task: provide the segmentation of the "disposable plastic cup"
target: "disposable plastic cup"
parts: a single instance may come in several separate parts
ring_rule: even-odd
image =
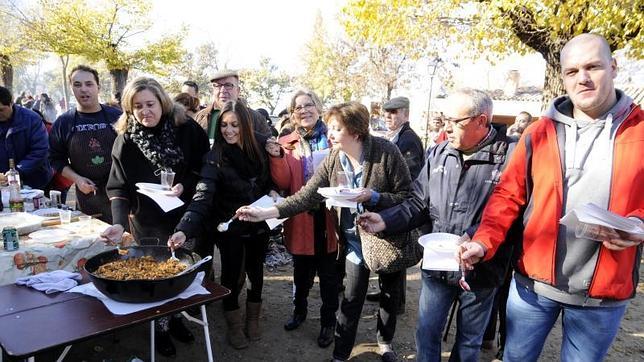
[[[91,222],[92,216],[82,215],[80,216],[79,217],[79,223],[82,229],[88,231],[88,232],[92,232]]]
[[[165,171],[161,171],[161,184],[164,188],[165,189],[170,190],[172,187],[174,182],[175,172],[174,172],[170,170],[163,170]]]
[[[336,180],[338,187],[343,188],[353,188],[353,172],[345,171],[338,171]]]
[[[67,224],[71,223],[71,219],[72,211],[70,210],[61,210],[63,209],[59,210],[59,215],[61,224]]]

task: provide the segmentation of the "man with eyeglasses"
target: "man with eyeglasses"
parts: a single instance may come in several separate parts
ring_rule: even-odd
[[[416,178],[423,166],[424,156],[424,151],[422,143],[419,137],[409,124],[409,114],[410,102],[407,97],[394,97],[383,104],[385,125],[387,129],[385,137],[397,146],[404,158],[409,169],[412,180]],[[406,271],[401,274],[401,292],[399,304],[397,312],[400,314],[404,313],[406,300]],[[378,301],[380,298],[380,291],[367,293],[366,299],[370,301]]]
[[[478,226],[482,211],[503,170],[516,143],[515,139],[506,137],[505,126],[492,125],[492,100],[485,92],[473,89],[461,89],[449,96],[445,113],[445,130],[449,141],[437,145],[427,153],[424,167],[413,183],[411,195],[402,203],[378,213],[365,213],[359,217],[359,223],[368,232],[384,232],[388,234],[395,234],[420,227],[424,233],[446,233],[462,235],[461,240],[469,240]],[[422,270],[422,281],[416,335],[417,361],[441,361],[441,337],[453,300],[458,299],[459,305],[456,340],[451,352],[450,361],[477,361],[484,333],[490,314],[496,289],[502,282],[510,260],[511,246],[508,242],[493,260],[479,265],[465,276],[466,284],[461,287],[459,271]],[[422,266],[431,267],[431,263]]]
[[[461,261],[467,266],[486,263],[503,243],[506,230],[518,219],[525,224],[521,247],[509,293],[506,311],[507,334],[503,357],[505,361],[536,361],[552,328],[560,315],[563,327],[560,357],[563,361],[603,361],[616,335],[627,306],[637,292],[643,237],[602,227],[597,240],[577,236],[576,229],[559,223],[562,216],[589,202],[620,216],[631,218],[634,225],[641,225],[644,216],[644,111],[630,97],[614,87],[617,65],[607,40],[598,34],[580,34],[566,43],[560,53],[561,73],[566,95],[554,99],[546,114],[524,131],[511,162],[485,209],[480,226],[471,241],[462,245]]]
[[[195,121],[201,125],[207,133],[212,144],[214,138],[216,127],[216,121],[224,104],[229,101],[240,101],[240,92],[238,71],[224,70],[216,73],[212,76],[210,80],[213,91],[213,103],[200,111],[195,116]],[[253,121],[253,127],[254,131],[267,137],[271,137],[271,131],[263,116],[255,111],[249,108]]]

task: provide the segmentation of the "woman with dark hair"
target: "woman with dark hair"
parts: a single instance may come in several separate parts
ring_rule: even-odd
[[[56,120],[57,112],[55,105],[47,93],[42,93],[39,100],[37,102],[38,106],[34,105],[34,108],[37,108],[43,116],[44,120],[49,124],[53,124]],[[32,109],[35,110],[37,109]]]
[[[190,117],[193,121],[196,114],[199,110],[199,98],[194,97],[187,93],[179,93],[172,99],[177,103],[181,104],[185,109],[186,115]]]
[[[336,218],[321,202],[313,211],[299,214],[286,221],[284,225],[285,246],[293,256],[293,314],[283,326],[288,331],[298,328],[307,317],[308,295],[318,274],[322,303],[320,310],[320,332],[317,340],[319,347],[328,347],[333,341],[333,331],[336,321],[335,313],[338,307],[338,280],[336,274],[337,238],[335,230]],[[321,103],[315,93],[305,90],[299,90],[292,96],[290,106],[292,122],[296,127],[294,132],[279,138],[279,147],[269,147],[271,171],[272,178],[278,189],[292,195],[301,189],[314,174],[313,152],[330,149],[330,143],[327,137],[327,127],[321,118]]]
[[[231,219],[239,207],[253,202],[267,194],[277,198],[277,193],[272,191],[267,156],[263,148],[266,142],[265,137],[253,132],[251,116],[248,109],[240,102],[229,101],[224,104],[218,117],[213,148],[206,156],[197,190],[185,214],[176,228],[177,232],[167,241],[171,248],[181,247],[187,238],[202,234],[206,224],[218,224]],[[248,348],[248,340],[255,341],[260,339],[259,320],[262,299],[263,275],[263,264],[269,237],[269,230],[265,223],[259,224],[233,220],[226,228],[218,227],[213,238],[221,253],[221,284],[232,291],[223,301],[224,313],[228,328],[227,338],[230,345],[237,349]],[[249,284],[246,300],[246,324],[244,328],[238,299],[246,278],[248,276]]]
[[[175,104],[157,81],[151,78],[141,77],[127,84],[124,90],[122,99],[123,113],[115,126],[118,133],[112,151],[112,164],[109,178],[106,187],[107,194],[111,202],[113,225],[103,232],[102,236],[110,241],[120,240],[125,230],[131,232],[136,240],[149,237],[164,241],[174,232],[173,226],[179,221],[185,210],[185,205],[165,213],[150,197],[137,192],[136,184],[142,182],[159,184],[159,171],[171,169],[175,173],[173,193],[187,203],[194,193],[202,163],[202,158],[208,149],[208,138],[199,125],[185,116],[183,108]],[[171,335],[180,341],[189,342],[195,339],[181,322],[181,318],[171,317],[157,320],[156,346],[158,352],[165,356],[175,355],[176,350],[169,336]],[[129,214],[133,215],[130,221]]]
[[[354,344],[359,320],[368,287],[370,272],[362,255],[362,242],[355,223],[358,210],[378,211],[402,202],[409,193],[411,180],[407,165],[396,145],[384,139],[369,135],[369,111],[357,101],[332,106],[324,116],[329,128],[328,136],[334,147],[308,182],[296,193],[274,207],[264,208],[245,206],[238,209],[239,219],[256,222],[277,217],[292,217],[304,211],[315,210],[324,199],[317,191],[322,187],[335,187],[339,185],[336,175],[341,172],[349,178],[348,182],[355,187],[357,196],[352,200],[358,203],[356,209],[342,208],[338,210],[338,232],[345,243],[346,267],[346,285],[335,330],[334,360],[342,361],[349,358]],[[378,274],[381,291],[380,308],[378,313],[377,338],[383,361],[395,361],[395,355],[391,346],[395,330],[400,284],[400,272]]]

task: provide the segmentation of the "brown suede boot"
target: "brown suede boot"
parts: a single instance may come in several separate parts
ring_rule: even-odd
[[[250,341],[257,341],[261,339],[261,334],[259,324],[259,320],[261,312],[261,307],[262,303],[247,302],[246,307],[246,324],[245,329],[246,335]]]
[[[233,348],[238,349],[243,349],[248,347],[248,342],[243,332],[242,327],[242,318],[241,311],[242,310],[238,309],[233,311],[224,311],[224,315],[227,323],[227,338],[228,342]]]

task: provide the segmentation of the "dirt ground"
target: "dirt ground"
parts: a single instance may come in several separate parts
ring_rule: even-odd
[[[216,360],[223,361],[326,361],[331,357],[332,346],[324,350],[317,346],[316,339],[319,329],[319,291],[317,282],[310,294],[309,317],[299,329],[289,332],[285,331],[282,326],[291,312],[291,296],[292,267],[284,266],[274,270],[265,272],[264,299],[262,322],[263,336],[261,341],[250,344],[250,348],[240,351],[234,350],[225,343],[225,327],[222,312],[221,302],[214,303],[207,308],[211,326],[210,331]],[[112,335],[89,340],[73,346],[65,361],[128,361],[135,356],[149,362],[149,332],[146,325],[120,331]],[[644,283],[639,282],[637,299],[632,301],[621,325],[621,329],[607,357],[606,361],[641,361],[644,357],[644,325],[643,321]],[[394,345],[400,360],[415,360],[414,335],[417,311],[417,303],[420,287],[418,266],[408,270],[406,313],[399,317]],[[378,361],[377,346],[375,342],[377,303],[366,302],[362,314],[356,343],[352,355],[352,361]],[[157,361],[207,361],[201,326],[189,323],[197,339],[195,343],[188,345],[176,341],[177,357],[168,359],[157,355]],[[545,361],[559,360],[560,328],[559,322],[548,339],[540,360]],[[453,324],[447,342],[443,344],[443,361],[448,359],[454,335]],[[481,362],[494,360],[495,349],[481,353]],[[36,358],[40,361],[55,360],[52,353]],[[376,288],[377,282],[372,274],[371,288]],[[640,268],[641,280],[644,275],[644,268]]]

